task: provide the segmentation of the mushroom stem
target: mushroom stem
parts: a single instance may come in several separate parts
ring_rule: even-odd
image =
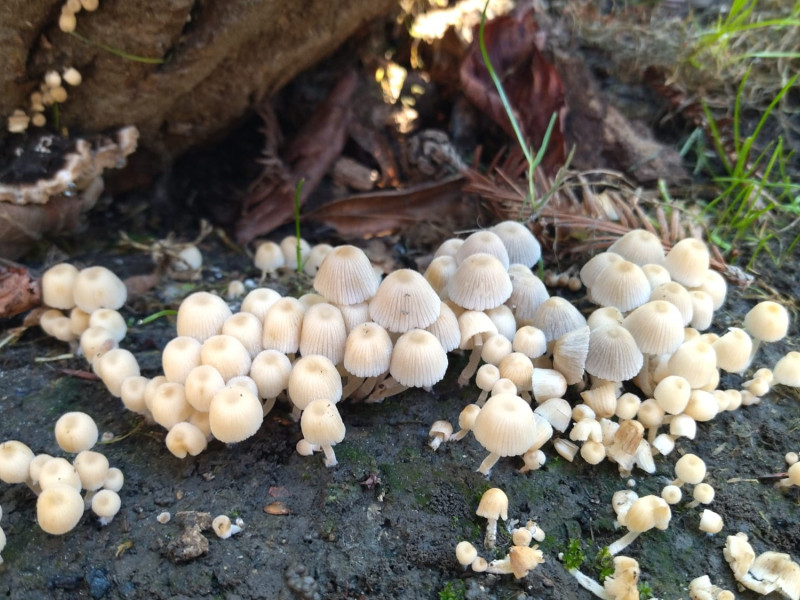
[[[630,531],[608,546],[608,551],[609,555],[613,556],[619,553],[634,541],[640,534],[640,532]]]
[[[441,444],[445,441],[450,441],[445,439],[445,438],[442,434],[438,434],[433,436],[429,443],[429,445],[435,452]]]
[[[485,403],[488,397],[488,395],[490,390],[483,390],[479,396],[476,402],[476,404],[480,407],[482,407]]]
[[[484,547],[487,549],[492,549],[496,546],[497,532],[497,518],[488,518],[487,521],[486,531],[484,541]],[[500,572],[504,573],[512,572],[509,570]],[[499,561],[493,561],[490,565],[497,563]]]
[[[342,398],[348,398],[353,394],[363,385],[365,381],[365,377],[358,377],[353,375],[349,375],[348,378],[347,383],[342,391]]]
[[[325,456],[324,463],[326,467],[332,467],[337,466],[338,463],[333,449],[331,445],[322,445],[321,448]]]
[[[599,583],[577,569],[571,569],[567,571],[576,579],[580,586],[587,590],[596,596],[604,600],[611,600],[611,597],[607,593],[604,587]]]
[[[469,382],[476,372],[480,361],[483,342],[481,334],[476,334],[473,338],[473,348],[468,363],[459,376],[458,381],[459,386],[464,387],[469,384]]]
[[[462,439],[468,434],[470,430],[468,429],[462,429],[452,435],[448,440],[448,442],[457,441],[461,440]]]
[[[373,403],[380,402],[389,397],[400,393],[408,389],[408,386],[402,385],[390,376],[382,382],[378,384],[373,392],[366,401],[368,403]]]
[[[277,398],[273,397],[274,398],[270,398],[266,399],[263,405],[263,415],[266,416],[272,409],[275,405]]]
[[[759,348],[761,343],[760,339],[754,337],[752,341],[752,346],[749,358],[746,367],[741,371],[744,372],[748,368],[749,368],[752,363]]]
[[[376,385],[380,377],[367,377],[362,384],[351,396],[354,401],[359,401],[363,400],[372,392]]]
[[[490,452],[478,468],[478,472],[482,473],[488,477],[489,473],[491,469],[499,459],[500,455],[493,452]]]
[[[485,572],[495,574],[510,574],[514,572],[510,561],[510,556],[507,555],[505,558],[491,561],[488,565]]]
[[[290,414],[290,418],[295,422],[297,422],[300,420],[302,413],[302,409],[298,408],[297,406],[293,405],[292,410]]]

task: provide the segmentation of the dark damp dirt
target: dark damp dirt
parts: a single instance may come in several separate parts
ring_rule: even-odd
[[[326,469],[320,455],[301,457],[294,450],[300,428],[289,420],[286,404],[278,404],[255,437],[230,447],[214,441],[201,456],[179,460],[166,451],[163,430],[126,411],[98,382],[68,376],[63,369],[85,370],[83,359],[40,361],[64,353],[68,348],[33,328],[0,355],[0,439],[19,439],[39,452],[61,455],[52,434],[55,421],[64,411],[81,410],[93,415],[102,430],[124,438],[98,447],[125,475],[121,513],[105,528],[88,512],[75,530],[59,538],[43,533],[35,523],[35,496],[23,485],[2,485],[0,496],[7,542],[0,571],[0,594],[16,599],[63,598],[499,598],[587,598],[556,557],[576,538],[586,557],[582,570],[598,578],[597,551],[622,534],[614,529],[610,495],[627,484],[612,463],[591,467],[579,459],[572,464],[558,457],[550,443],[545,448],[547,463],[541,471],[521,475],[519,458],[501,459],[488,480],[474,471],[486,453],[472,437],[431,450],[425,437],[432,421],[443,418],[456,422],[460,409],[478,395],[474,387],[459,389],[454,379],[466,360],[453,355],[447,378],[430,393],[412,390],[379,404],[341,404],[348,435],[336,449],[339,467]],[[701,509],[675,508],[669,530],[644,533],[626,552],[640,561],[643,577],[658,598],[686,598],[689,580],[706,573],[721,587],[736,589],[722,553],[726,535],[746,531],[756,551],[777,550],[800,556],[797,495],[786,495],[754,478],[784,469],[784,453],[800,450],[800,406],[797,395],[778,388],[756,405],[719,415],[713,422],[700,424],[697,440],[680,440],[673,455],[657,458],[657,474],[633,473],[638,494],[656,493],[673,478],[672,469],[677,456],[692,451],[705,459],[716,496],[710,508],[722,515],[726,528],[714,537],[697,531]],[[548,535],[541,545],[546,562],[523,579],[464,572],[454,559],[454,546],[463,539],[480,547],[485,522],[474,514],[481,493],[490,486],[503,487],[510,499],[509,519],[537,521]],[[177,306],[178,299],[193,289],[222,289],[232,273],[255,275],[246,256],[232,254],[216,237],[201,244],[206,260],[203,281],[192,284],[164,281],[155,291],[123,308],[123,314],[133,322],[161,306]],[[733,290],[712,331],[740,322],[746,309],[766,294],[791,294],[796,264],[770,272],[769,287],[758,282],[748,292]],[[163,318],[148,325],[134,325],[122,345],[137,354],[144,374],[154,376],[160,367],[159,350],[174,333],[174,324]],[[244,531],[225,541],[208,530],[185,538],[183,511],[243,518]],[[83,263],[103,263],[125,276],[146,270],[148,261],[104,252],[80,257]],[[762,348],[755,363],[769,366],[797,341],[796,319],[790,341]],[[480,552],[489,559],[501,557],[510,544],[510,533],[501,522],[497,552]],[[207,542],[207,552],[194,559],[179,560],[186,552]],[[723,385],[737,387],[742,379],[726,375]],[[164,510],[174,517],[165,525],[155,519]]]

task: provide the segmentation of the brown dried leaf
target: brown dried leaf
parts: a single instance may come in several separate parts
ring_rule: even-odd
[[[463,176],[457,175],[437,182],[421,184],[405,189],[355,195],[332,202],[306,214],[304,218],[323,222],[335,228],[340,235],[347,236],[370,237],[394,232],[411,224],[445,218],[458,213],[463,210],[461,186],[463,182]]]
[[[562,112],[564,108],[564,88],[560,77],[554,66],[546,61],[536,44],[540,35],[532,10],[521,14],[500,16],[487,22],[484,32],[485,43],[493,69],[501,78],[504,89],[527,141],[536,149],[540,147],[551,117],[555,112],[560,117],[553,130],[543,163],[547,171],[551,173],[564,164],[566,156],[564,138],[562,131]],[[514,136],[510,121],[482,58],[476,31],[475,38],[461,66],[460,73],[465,95],[480,109],[486,113],[510,135]]]
[[[263,507],[264,512],[271,515],[277,515],[281,516],[290,514],[290,510],[283,502],[279,501],[275,501]]]
[[[0,318],[9,318],[28,310],[41,303],[39,282],[33,279],[26,268],[0,263]]]

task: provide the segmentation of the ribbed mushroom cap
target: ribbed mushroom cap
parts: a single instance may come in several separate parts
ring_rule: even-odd
[[[425,387],[430,386],[443,379],[448,365],[447,355],[436,337],[429,332],[419,329],[414,329],[400,336],[394,346],[390,363],[389,372],[399,384],[411,387]]]
[[[127,290],[124,283],[111,271],[104,267],[96,266],[81,270],[75,279],[73,286],[73,296],[76,306],[87,313],[91,313],[100,308],[119,309],[125,302],[127,298]]]
[[[678,241],[666,255],[665,264],[673,280],[687,287],[692,287],[701,285],[705,278],[706,273],[709,267],[710,255],[707,245],[701,240],[694,238],[688,238]]]
[[[215,394],[209,407],[209,423],[212,435],[219,440],[225,443],[236,443],[253,436],[261,426],[263,419],[263,406],[257,397],[243,388],[225,388]]]
[[[464,240],[459,238],[450,238],[441,243],[434,254],[434,258],[438,258],[440,256],[451,256],[455,258],[456,253],[464,242]]]
[[[150,403],[150,408],[152,415],[154,421],[166,429],[170,429],[176,424],[189,418],[194,408],[187,401],[184,384],[175,383],[164,383],[156,389],[154,394]]]
[[[671,276],[665,267],[659,264],[646,264],[642,266],[642,270],[647,278],[651,288],[654,289],[660,285],[671,282]]]
[[[261,399],[276,398],[281,392],[287,388],[292,366],[290,360],[282,353],[275,350],[264,350],[257,355],[252,362],[249,375],[256,383]]]
[[[510,394],[499,394],[489,398],[476,417],[472,430],[476,438],[483,447],[489,451],[500,456],[514,456],[523,454],[535,443],[537,436],[537,424],[531,407],[520,397]]]
[[[784,338],[788,330],[789,320],[788,311],[781,305],[772,301],[762,301],[753,307],[746,315],[744,321],[744,328],[755,338],[763,342],[774,342]]]
[[[704,291],[710,295],[713,301],[713,310],[718,310],[724,303],[727,291],[727,284],[725,278],[718,272],[712,269],[708,269],[701,284],[697,286],[692,286],[690,290]]]
[[[547,341],[543,332],[539,329],[532,326],[522,326],[517,331],[512,341],[512,351],[521,352],[532,359],[542,356],[546,351]]]
[[[65,484],[59,484],[42,491],[37,500],[37,521],[42,530],[52,535],[61,535],[73,529],[79,522],[84,512],[84,501],[79,491],[73,487]]]
[[[773,383],[794,387],[800,387],[800,352],[794,351],[790,351],[780,359],[777,362],[773,370]]]
[[[295,298],[285,297],[279,299],[272,305],[264,318],[263,324],[262,349],[273,349],[287,354],[294,353],[298,351],[303,318],[306,309],[301,302]]]
[[[309,403],[303,412],[300,423],[304,439],[315,446],[334,445],[341,442],[345,438],[346,428],[333,401],[322,399],[318,399]]]
[[[592,301],[601,306],[613,306],[624,312],[631,310],[647,302],[651,293],[650,284],[641,267],[629,261],[623,260],[609,263],[600,273],[594,284],[590,289]]]
[[[433,259],[424,272],[423,276],[442,299],[446,299],[449,283],[458,266],[458,264],[453,256],[444,255]]]
[[[518,352],[512,352],[503,358],[498,365],[500,377],[508,379],[512,381],[518,391],[529,391],[532,385],[531,381],[533,373],[533,364],[530,358],[523,354]]]
[[[335,364],[341,363],[344,354],[347,333],[344,321],[339,309],[329,303],[318,303],[309,308],[305,314],[301,331],[299,349],[302,355],[316,354],[325,356]]]
[[[663,300],[675,305],[678,309],[682,317],[684,327],[690,323],[693,315],[693,308],[690,295],[686,288],[678,282],[673,281],[661,285],[653,290],[650,297],[650,301]]]
[[[699,340],[694,340],[683,344],[673,353],[668,362],[668,370],[670,374],[684,377],[689,383],[693,389],[704,387],[716,374],[716,353],[710,344]]]
[[[225,381],[248,373],[252,362],[249,352],[241,342],[233,336],[220,334],[211,337],[204,341],[201,348],[200,357],[201,364],[213,366],[222,376]]]
[[[335,403],[341,399],[342,390],[341,377],[336,367],[328,358],[318,355],[310,355],[299,358],[294,364],[290,375],[287,390],[292,403],[302,411],[313,399],[327,399]]]
[[[43,274],[41,282],[42,298],[44,304],[53,308],[66,310],[75,307],[73,292],[74,283],[78,275],[78,269],[72,265],[67,263],[61,263],[50,268]]]
[[[590,329],[587,325],[566,333],[557,339],[553,346],[553,368],[557,370],[563,374],[568,384],[580,382],[583,376],[585,363],[589,351]]]
[[[221,332],[224,335],[229,335],[238,339],[247,350],[252,358],[256,356],[262,349],[263,326],[261,320],[254,314],[247,312],[237,312],[227,319],[223,325]]]
[[[470,256],[481,253],[490,255],[496,258],[502,265],[504,271],[507,271],[510,263],[508,253],[502,239],[495,233],[489,230],[482,230],[474,233],[467,237],[464,242],[457,250],[455,256],[456,261],[459,266]]]
[[[512,309],[518,326],[530,325],[539,306],[550,297],[545,285],[539,278],[532,274],[524,273],[515,273],[509,272],[512,284],[512,291],[506,303]]]
[[[393,344],[389,335],[384,328],[373,322],[369,322],[358,326],[351,331],[346,341],[343,364],[346,371],[357,377],[376,377],[388,371],[392,355]]]
[[[509,262],[522,264],[526,266],[531,267],[537,263],[541,257],[541,246],[528,227],[516,221],[504,221],[490,228],[490,231],[499,236],[505,246],[508,253]]]
[[[179,307],[177,317],[177,336],[190,336],[202,342],[212,336],[220,333],[225,320],[231,316],[232,312],[223,299],[208,292],[195,292],[184,299]]]
[[[490,488],[483,493],[478,507],[476,511],[476,515],[487,519],[498,520],[508,520],[508,512],[509,501],[507,495],[499,488]]]
[[[280,294],[276,291],[269,288],[256,288],[247,294],[243,300],[240,310],[242,312],[248,312],[255,315],[262,323],[268,311],[275,302],[281,298]]]
[[[482,310],[496,307],[508,300],[512,292],[512,284],[509,276],[503,264],[494,256],[483,253],[470,255],[462,261],[451,279],[448,293],[448,297],[459,306],[471,310]]]
[[[373,272],[372,266],[367,256],[361,249],[351,245],[344,245],[333,248],[324,258],[314,279],[314,289],[330,301],[339,304],[355,304],[366,301],[375,295],[378,287],[378,281]]]
[[[370,317],[390,332],[402,333],[415,328],[424,328],[433,323],[439,316],[441,301],[438,295],[421,274],[409,269],[401,269],[391,273],[382,281],[370,303]]]
[[[567,300],[560,297],[551,297],[539,306],[534,316],[532,325],[543,331],[548,342],[555,340],[570,331],[586,326],[586,320],[576,307]]]
[[[92,448],[97,442],[99,435],[97,426],[92,417],[85,413],[76,411],[63,414],[56,422],[54,431],[56,440],[60,448],[66,452],[75,453]]]
[[[589,259],[582,267],[579,274],[581,280],[586,287],[590,289],[594,286],[601,273],[609,264],[623,261],[624,259],[618,254],[610,252],[602,252]]]
[[[661,240],[653,233],[649,231],[641,229],[636,229],[628,232],[621,237],[610,246],[607,251],[618,254],[628,261],[632,262],[640,266],[647,264],[653,264],[660,265],[664,264],[665,255]]]
[[[615,307],[601,307],[592,311],[592,312],[587,319],[587,324],[591,330],[601,326],[615,324],[621,324],[624,318],[621,312]]]
[[[458,322],[461,338],[459,347],[463,349],[469,349],[473,347],[473,338],[477,335],[481,335],[484,337],[498,333],[496,327],[489,317],[484,312],[468,310],[463,312],[458,318]]]
[[[195,456],[204,451],[207,446],[207,442],[206,435],[196,426],[188,422],[181,422],[174,425],[169,431],[165,439],[165,443],[169,451],[175,456],[179,458],[185,458],[188,454]]]
[[[684,340],[683,320],[677,307],[667,301],[660,300],[649,302],[632,311],[622,322],[622,326],[629,331],[635,340],[641,352],[654,355],[671,353],[677,349]]]
[[[714,304],[713,300],[706,292],[695,290],[689,292],[693,307],[692,318],[689,325],[699,331],[704,331],[710,327],[713,318],[714,310],[713,306]]]
[[[717,367],[731,373],[738,373],[743,371],[750,363],[750,356],[752,348],[752,340],[745,330],[733,327],[729,331],[712,343],[717,359]]]
[[[461,340],[461,334],[457,317],[453,311],[446,303],[442,302],[440,306],[440,313],[438,319],[424,329],[434,334],[437,338],[447,353],[459,347]]]
[[[588,354],[585,363],[585,370],[592,375],[611,381],[619,382],[631,379],[638,373],[643,364],[643,356],[630,332],[621,326],[617,325],[610,325],[591,330]]]

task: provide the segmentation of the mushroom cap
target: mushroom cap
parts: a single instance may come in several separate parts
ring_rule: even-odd
[[[31,462],[34,458],[34,454],[30,448],[25,444],[16,440],[8,440],[0,444],[0,480],[9,483],[23,483],[27,481],[29,477],[29,467]]]
[[[676,243],[667,254],[664,263],[673,280],[687,287],[694,287],[702,284],[709,267],[710,255],[707,245],[701,240],[694,238],[686,238]]]
[[[374,296],[378,288],[378,281],[373,272],[372,266],[367,256],[361,249],[351,245],[342,245],[334,248],[325,256],[314,279],[313,287],[329,301],[334,303],[348,305],[360,303],[366,301]]]
[[[346,341],[343,361],[343,365],[347,372],[359,377],[376,377],[388,371],[392,355],[393,344],[387,331],[377,323],[369,322],[355,327],[349,334]]]
[[[121,500],[117,492],[109,489],[102,489],[93,496],[91,502],[91,508],[93,512],[105,522],[110,521],[119,511],[121,507]]]
[[[736,580],[741,582],[755,560],[755,553],[748,541],[748,536],[742,532],[727,537],[725,546],[722,553],[732,570]]]
[[[727,284],[725,279],[719,272],[709,269],[705,275],[702,283],[698,286],[692,286],[691,289],[703,291],[709,294],[713,302],[713,310],[718,310],[724,303],[727,291]]]
[[[774,383],[794,387],[800,387],[800,352],[794,351],[790,351],[780,359],[777,362],[773,370],[773,377]]]
[[[788,311],[781,305],[773,301],[762,301],[754,306],[745,316],[744,323],[744,328],[755,338],[763,342],[774,342],[784,338],[788,330],[789,322],[789,318]]]
[[[285,354],[294,353],[298,350],[303,319],[306,308],[297,298],[283,297],[274,302],[266,314],[263,321],[262,348],[277,350]]]
[[[37,520],[40,527],[47,533],[54,535],[61,535],[73,529],[79,522],[84,512],[84,501],[79,491],[70,485],[62,484],[57,484],[43,490],[37,498]]]
[[[521,352],[533,360],[541,356],[547,351],[547,341],[544,333],[539,329],[528,325],[518,328],[512,341],[512,350],[516,352]]]
[[[303,266],[303,270],[305,274],[311,277],[315,277],[322,263],[327,256],[334,248],[332,245],[324,243],[313,245]]]
[[[279,244],[284,256],[285,266],[288,269],[293,270],[297,268],[297,249],[299,244],[300,250],[300,260],[302,264],[310,253],[311,247],[305,239],[292,236],[287,236],[283,238]]]
[[[162,369],[165,376],[168,381],[178,383],[185,383],[187,377],[191,370],[200,365],[201,348],[202,344],[197,339],[187,336],[179,336],[172,339],[167,343],[162,351]]]
[[[512,546],[509,551],[509,556],[510,562],[514,576],[518,579],[524,577],[529,571],[533,569],[544,561],[543,553],[538,549],[538,546],[533,547],[525,546]]]
[[[706,475],[706,466],[703,460],[694,454],[688,453],[678,459],[675,465],[675,475],[682,481],[694,485],[700,483]]]
[[[116,310],[108,308],[101,308],[94,311],[89,315],[88,326],[83,328],[79,333],[89,327],[95,327],[97,326],[105,328],[116,342],[122,341],[127,333],[127,325],[121,314]],[[80,313],[87,314],[76,307],[72,312],[79,311],[73,324],[79,328],[78,319],[80,319]],[[72,319],[72,313],[70,318]]]
[[[444,378],[447,368],[448,362],[446,353],[437,338],[430,332],[419,329],[413,329],[399,337],[394,346],[391,357],[389,371],[393,378],[402,385],[410,387],[424,387],[431,386]]]
[[[537,430],[537,422],[530,405],[521,398],[512,394],[499,394],[490,397],[477,415],[472,430],[479,443],[490,452],[503,456],[514,456],[522,454],[535,444],[538,435]]]
[[[473,347],[474,337],[480,335],[484,338],[497,333],[497,327],[485,313],[481,311],[466,310],[457,317],[460,333],[460,342],[459,346],[463,349],[469,349]]]
[[[425,270],[423,276],[442,299],[447,298],[447,292],[449,283],[458,266],[455,257],[448,255],[445,255],[434,258]]]
[[[499,366],[506,357],[512,353],[512,342],[500,333],[490,335],[483,343],[481,349],[481,359],[487,364]],[[526,358],[530,363],[530,359],[522,353],[517,353]]]
[[[325,356],[335,364],[339,364],[342,360],[344,355],[347,332],[344,320],[340,311],[336,306],[325,302],[321,302],[312,306],[306,310],[300,335],[299,350],[302,355],[316,354]]]
[[[44,463],[39,470],[38,477],[38,483],[43,490],[53,486],[65,484],[79,491],[82,487],[80,477],[75,468],[69,461],[62,457],[54,457]]]
[[[249,292],[242,301],[240,312],[248,312],[255,315],[263,323],[265,317],[269,309],[275,302],[281,298],[280,294],[275,290],[268,288],[256,288]]]
[[[262,241],[257,245],[254,257],[254,266],[264,273],[272,273],[285,265],[285,259],[280,246],[275,241]]]
[[[461,340],[461,336],[458,319],[452,309],[446,303],[442,302],[440,306],[440,313],[438,318],[430,325],[425,328],[425,330],[431,332],[439,341],[447,353],[459,347]]]
[[[625,514],[624,518],[620,518],[620,523],[626,526],[629,530],[641,533],[655,527],[662,530],[665,530],[671,517],[671,510],[665,500],[660,497],[653,495],[648,495],[636,499]]]
[[[181,303],[178,309],[176,328],[178,336],[188,336],[203,342],[211,336],[219,334],[225,321],[231,316],[232,312],[223,299],[208,292],[195,292],[186,297]]]
[[[513,311],[518,326],[530,325],[539,306],[550,297],[545,285],[538,277],[531,273],[520,273],[509,271],[509,276],[512,283],[512,291],[506,303]]]
[[[677,307],[669,302],[661,300],[648,302],[632,311],[622,322],[622,326],[626,328],[633,336],[641,352],[648,354],[666,354],[674,352],[684,340],[683,320]]]
[[[483,230],[474,233],[467,237],[457,250],[455,256],[456,261],[459,266],[470,256],[481,253],[490,255],[496,258],[502,264],[503,269],[507,271],[510,263],[508,251],[503,241],[499,235],[491,230]]]
[[[252,361],[249,375],[256,383],[261,399],[276,398],[281,392],[287,388],[292,367],[291,362],[286,355],[276,350],[262,350]]]
[[[188,422],[183,421],[176,424],[169,430],[165,439],[165,443],[169,451],[175,456],[179,458],[185,458],[187,454],[195,456],[202,452],[207,446],[207,442],[206,435],[196,426]]]
[[[96,266],[81,270],[76,277],[73,286],[73,294],[75,305],[88,314],[100,308],[119,309],[125,302],[127,298],[127,290],[124,283],[111,271],[104,267]]]
[[[513,289],[511,280],[502,262],[492,255],[483,253],[477,253],[469,256],[460,263],[450,282],[448,293],[449,298],[459,306],[471,310],[479,311],[499,306],[509,299]]]
[[[187,420],[190,416],[193,410],[193,406],[189,403],[186,394],[184,384],[167,382],[157,386],[150,403],[150,410],[154,421],[163,427],[169,430],[179,422]]]
[[[137,359],[129,350],[120,348],[114,348],[96,359],[94,365],[95,370],[102,380],[111,395],[118,398],[121,393],[122,382],[129,377],[141,375]]]
[[[253,359],[262,349],[261,345],[263,334],[263,328],[262,321],[254,314],[247,312],[239,312],[234,314],[225,321],[222,328],[221,333],[225,335],[229,335],[239,340],[245,347]]]
[[[252,362],[250,354],[246,347],[236,338],[230,335],[218,334],[207,338],[202,344],[200,351],[200,364],[213,366],[220,374],[226,382],[235,377],[248,374]]]
[[[691,393],[691,387],[688,381],[683,377],[676,375],[669,375],[660,381],[656,386],[653,392],[653,397],[662,409],[668,414],[675,415],[682,413],[688,404]]]
[[[390,332],[401,333],[416,328],[423,328],[432,324],[439,317],[441,300],[435,291],[420,273],[409,269],[401,269],[391,273],[382,281],[370,303],[369,309],[371,318]]]
[[[61,263],[50,268],[43,274],[41,282],[42,300],[45,305],[53,308],[66,310],[74,307],[75,303],[73,293],[74,284],[77,278],[79,272],[77,268],[68,263]]]
[[[457,561],[465,567],[471,564],[478,556],[478,551],[469,541],[460,541],[457,545],[455,550]]]
[[[553,346],[553,368],[563,374],[568,384],[578,383],[582,379],[586,360],[589,351],[590,329],[588,325],[566,333],[557,339]]]
[[[259,429],[263,421],[263,408],[258,398],[247,390],[240,388],[224,388],[215,394],[209,406],[209,422],[212,435],[224,443],[236,443],[253,436]]]
[[[107,458],[102,453],[90,450],[84,450],[77,454],[73,461],[73,465],[80,479],[81,487],[86,490],[93,491],[102,487],[110,466]]]
[[[54,430],[56,440],[60,448],[66,452],[75,453],[92,448],[97,442],[99,435],[97,426],[93,419],[88,414],[77,411],[64,413],[56,422]]]
[[[532,386],[533,364],[530,358],[523,354],[518,352],[513,352],[508,354],[499,362],[498,366],[500,378],[510,379],[514,384],[517,391],[529,391]]]
[[[660,285],[653,290],[650,297],[650,301],[663,300],[675,305],[678,309],[682,318],[682,325],[685,326],[690,323],[693,315],[693,307],[690,294],[684,286],[674,280]]]
[[[639,371],[643,364],[643,356],[636,343],[635,339],[627,329],[619,325],[610,325],[593,329],[590,334],[588,354],[585,361],[585,370],[592,375],[611,381],[621,382],[633,378]]]
[[[500,519],[507,520],[509,515],[507,514],[509,502],[507,495],[499,488],[490,488],[483,493],[478,507],[476,511],[476,515],[484,518],[496,520]]]
[[[579,273],[580,278],[586,288],[591,289],[594,285],[599,277],[601,272],[611,263],[620,262],[625,259],[621,255],[611,252],[601,252],[591,258],[584,264]]]
[[[698,340],[683,343],[668,360],[668,370],[670,374],[684,377],[693,389],[704,387],[716,375],[716,354],[711,344]]]
[[[302,357],[296,361],[289,376],[288,387],[288,394],[294,406],[302,410],[314,399],[327,399],[335,403],[341,399],[342,389],[341,377],[336,367],[328,358],[318,355],[309,355]]]
[[[750,356],[752,349],[752,339],[745,330],[739,328],[731,327],[728,332],[724,334],[711,344],[716,354],[716,363],[719,368],[731,373],[739,373],[746,369],[750,362]]]
[[[118,345],[109,331],[102,327],[92,327],[90,326],[81,333],[80,338],[80,346],[81,350],[90,366],[94,364],[95,360]]]
[[[490,231],[499,236],[507,250],[509,262],[514,263],[522,264],[528,267],[535,265],[541,259],[541,245],[527,226],[519,222],[507,220],[497,224],[490,228]]]
[[[602,306],[612,306],[624,312],[631,310],[647,302],[651,293],[649,281],[640,267],[634,263],[626,260],[610,262],[601,272],[590,289],[592,302]]]
[[[225,382],[222,376],[216,368],[210,365],[199,365],[190,370],[184,382],[185,399],[195,410],[207,411],[214,394],[221,389],[225,387]]]
[[[533,326],[543,331],[548,342],[555,340],[570,331],[586,326],[586,320],[576,307],[566,299],[557,296],[548,298],[537,308],[532,321]]]
[[[626,233],[618,239],[606,251],[618,254],[626,260],[641,266],[648,264],[663,265],[665,261],[665,255],[662,243],[659,237],[652,232],[642,229],[635,229]]]
[[[322,399],[317,399],[309,403],[303,411],[300,421],[303,436],[310,444],[321,446],[331,446],[341,442],[345,436],[346,428],[333,401]]]

